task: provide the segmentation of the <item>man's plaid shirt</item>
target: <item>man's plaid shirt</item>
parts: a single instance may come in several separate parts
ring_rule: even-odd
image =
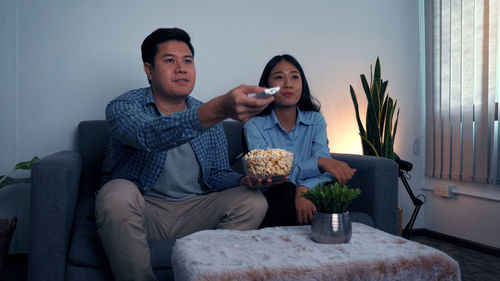
[[[199,181],[202,187],[207,191],[218,191],[237,186],[239,180],[243,175],[235,172],[230,169],[227,148],[227,142],[222,124],[218,124],[210,129],[202,126],[198,118],[198,109],[202,102],[188,96],[186,100],[187,105],[185,110],[175,113],[161,116],[151,90],[149,87],[129,91],[109,103],[106,109],[106,116],[110,133],[112,177],[130,180],[143,190],[151,189],[157,181],[163,169],[167,156],[167,150],[187,142],[190,143],[196,155],[202,172]],[[193,164],[193,168],[197,169],[199,165]]]

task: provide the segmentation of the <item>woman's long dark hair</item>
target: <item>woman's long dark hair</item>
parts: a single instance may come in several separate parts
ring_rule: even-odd
[[[264,69],[259,82],[259,86],[269,88],[268,80],[272,70],[278,63],[282,61],[286,61],[290,63],[295,66],[298,70],[300,74],[302,83],[302,90],[301,97],[297,104],[298,108],[302,111],[313,111],[320,112],[320,104],[318,100],[311,95],[309,87],[306,79],[305,74],[301,66],[297,60],[292,56],[288,54],[284,54],[282,55],[278,55],[272,58],[266,65]],[[262,111],[259,115],[269,114],[274,106],[274,101],[267,108]]]

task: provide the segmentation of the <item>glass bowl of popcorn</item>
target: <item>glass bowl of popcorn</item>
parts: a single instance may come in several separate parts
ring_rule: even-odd
[[[270,177],[274,179],[278,179],[290,174],[293,165],[294,155],[293,153],[282,149],[275,149],[267,148],[266,150],[260,149],[256,149],[249,152],[244,157],[245,168],[247,175],[254,177],[259,177],[266,178]]]

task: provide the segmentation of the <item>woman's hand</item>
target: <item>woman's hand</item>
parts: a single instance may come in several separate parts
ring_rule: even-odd
[[[277,180],[273,180],[270,177],[266,179],[261,177],[255,177],[245,176],[240,179],[240,185],[244,185],[247,186],[252,189],[258,189],[264,187],[270,187],[273,185],[284,183],[288,178],[288,176],[286,176]]]
[[[318,167],[331,174],[335,176],[340,185],[347,183],[352,177],[357,170],[349,167],[345,162],[337,160],[330,158],[323,157],[319,157],[318,162]]]
[[[304,186],[298,186],[296,189],[295,202],[297,218],[298,223],[301,224],[311,224],[313,220],[314,214],[316,210],[316,206],[309,200],[303,197],[299,196],[304,192],[309,190],[310,189]]]

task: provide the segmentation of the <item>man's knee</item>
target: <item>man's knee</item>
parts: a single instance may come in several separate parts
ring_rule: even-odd
[[[259,191],[254,190],[250,190],[250,194],[245,200],[249,206],[253,207],[253,209],[257,212],[263,213],[264,216],[267,211],[268,207],[268,205],[267,201],[264,195]]]
[[[261,220],[264,218],[268,208],[268,204],[266,199],[264,195],[260,191],[256,190],[249,189],[247,186],[239,188],[240,195],[238,201],[243,211],[252,216],[256,221]]]
[[[144,207],[144,201],[140,192],[136,185],[128,180],[120,179],[115,179],[105,184],[98,193],[96,197],[96,220],[101,222],[112,220],[120,220],[129,216],[131,212],[136,212]]]

